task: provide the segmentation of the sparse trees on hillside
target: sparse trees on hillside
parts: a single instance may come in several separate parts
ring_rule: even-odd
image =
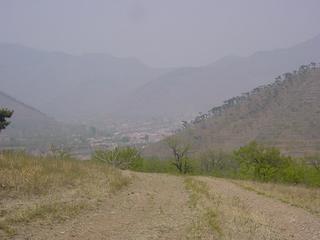
[[[298,68],[300,69],[298,70],[300,74],[304,74],[307,73],[308,69],[309,71],[309,66],[307,65],[302,65]]]
[[[13,111],[6,109],[0,109],[0,133],[1,131],[1,130],[5,129],[10,123],[11,122],[7,120],[7,118],[11,118],[13,114]]]
[[[293,84],[297,80],[304,76],[306,74],[310,72],[310,70],[315,71],[319,68],[316,62],[312,62],[307,65],[301,65],[298,70],[293,71],[292,73],[288,72],[278,76],[275,78],[275,82],[267,85],[260,86],[256,88],[249,92],[244,93],[240,96],[234,97],[225,101],[223,105],[214,107],[205,114],[201,113],[197,116],[189,123],[196,125],[201,123],[205,121],[206,119],[221,116],[226,110],[244,102],[248,101],[252,97],[257,96],[262,94],[266,95],[267,94],[274,96],[279,93],[279,90],[286,88]]]
[[[310,65],[311,69],[314,70],[316,69],[316,63],[315,62],[311,62]]]
[[[281,81],[282,80],[281,75],[278,76],[274,79],[277,81]]]
[[[189,172],[190,170],[188,155],[190,151],[191,147],[190,144],[184,142],[176,137],[169,137],[166,141],[167,145],[170,149],[173,155],[173,159],[172,164],[176,167],[179,172],[185,174]]]
[[[188,124],[189,126],[188,121],[182,121],[182,123],[183,129],[184,129],[188,128]]]
[[[289,72],[283,74],[285,80],[291,80],[293,76],[293,74]]]

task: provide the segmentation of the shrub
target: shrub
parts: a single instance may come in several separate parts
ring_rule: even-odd
[[[137,167],[139,168],[134,168],[133,170],[144,172],[161,173],[176,173],[177,171],[176,167],[168,160],[163,160],[155,158],[145,158],[142,160],[142,164]]]
[[[138,150],[134,148],[128,147],[120,148],[118,147],[112,150],[99,150],[95,151],[92,157],[93,160],[105,163],[114,167],[116,167],[122,169],[138,169],[142,164],[143,159],[142,158],[139,151]]]
[[[294,183],[296,184],[304,182],[306,170],[306,166],[304,164],[300,163],[298,163],[292,160],[293,161],[288,162],[287,166],[279,170],[279,173],[277,179],[274,179],[283,182],[290,183]]]
[[[240,170],[243,176],[259,180],[266,181],[274,180],[278,175],[280,170],[287,167],[290,162],[292,158],[281,155],[280,151],[273,147],[267,147],[260,145],[255,142],[252,142],[247,145],[234,152],[236,158],[240,165]]]

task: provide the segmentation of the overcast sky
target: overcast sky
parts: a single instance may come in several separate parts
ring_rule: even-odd
[[[226,55],[248,55],[256,51],[287,47],[308,39],[320,33],[320,0],[314,0],[0,0],[0,42],[18,43],[37,48],[48,50],[56,50],[79,54],[89,52],[103,52],[122,57],[135,57],[152,66],[195,66],[210,63]]]

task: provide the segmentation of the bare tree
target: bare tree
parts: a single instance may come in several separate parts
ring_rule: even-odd
[[[173,154],[173,159],[172,164],[176,167],[179,172],[185,174],[189,172],[190,170],[188,155],[190,152],[191,147],[190,144],[184,143],[181,139],[180,141],[177,137],[173,136],[166,139],[167,146],[168,146]]]

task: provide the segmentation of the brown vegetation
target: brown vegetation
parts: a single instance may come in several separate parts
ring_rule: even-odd
[[[7,152],[0,154],[0,236],[13,235],[23,226],[27,224],[39,221],[43,223],[49,224],[66,220],[74,217],[84,210],[95,208],[100,201],[110,194],[120,189],[129,183],[129,179],[123,175],[120,171],[102,164],[95,163],[90,161],[83,162],[70,159],[62,159],[51,157],[35,157],[20,153]]]

